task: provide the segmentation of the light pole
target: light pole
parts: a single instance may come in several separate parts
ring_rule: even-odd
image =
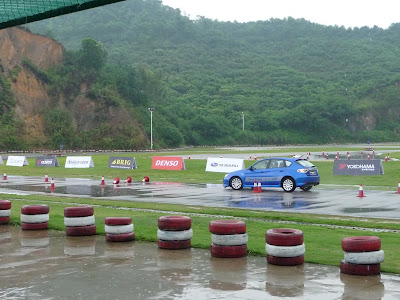
[[[151,136],[150,137],[151,139],[150,144],[152,150],[153,148],[153,114],[154,108],[148,108],[149,112],[150,110],[151,122],[151,134],[150,132]]]
[[[242,129],[244,132],[244,112],[242,112]]]

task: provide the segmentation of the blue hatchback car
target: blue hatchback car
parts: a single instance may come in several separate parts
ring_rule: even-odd
[[[293,192],[298,187],[304,191],[309,191],[314,186],[319,184],[320,180],[317,167],[307,160],[299,158],[288,158],[274,157],[261,160],[246,169],[236,171],[226,174],[223,180],[224,187],[231,187],[232,189],[239,190],[245,187],[254,187],[254,182],[260,182],[263,187],[281,187],[286,192]]]

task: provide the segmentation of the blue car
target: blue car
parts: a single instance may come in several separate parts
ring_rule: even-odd
[[[263,187],[281,187],[286,192],[293,192],[298,187],[304,191],[309,191],[314,186],[319,184],[320,180],[317,167],[307,160],[299,158],[287,158],[275,157],[261,160],[246,169],[236,171],[226,174],[223,180],[224,187],[230,187],[235,190],[239,190],[245,187],[254,187],[255,181],[258,185],[259,181]]]

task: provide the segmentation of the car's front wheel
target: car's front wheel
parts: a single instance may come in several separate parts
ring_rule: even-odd
[[[282,189],[286,192],[293,192],[295,190],[296,186],[295,182],[292,178],[288,177],[286,177],[282,180],[281,185]]]
[[[241,179],[242,178],[237,177],[233,177],[232,179],[231,177],[230,183],[229,185],[235,190],[239,190],[243,188],[243,183]]]
[[[303,186],[299,188],[303,190],[303,191],[307,191],[311,190],[312,186]]]

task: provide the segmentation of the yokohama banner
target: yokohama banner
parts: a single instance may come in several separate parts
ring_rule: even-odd
[[[384,174],[383,166],[381,160],[367,160],[334,160],[333,175],[351,175],[355,176],[374,175],[380,175]]]
[[[184,161],[182,157],[173,157],[157,156],[153,156],[152,163],[152,169],[173,170],[185,170],[185,166]]]
[[[38,167],[58,167],[60,166],[58,160],[56,156],[40,156],[36,158],[35,162],[35,166]]]
[[[29,164],[25,156],[8,156],[7,162],[6,165],[9,166],[17,166],[21,167],[25,165],[29,165]]]
[[[228,173],[233,171],[245,169],[244,159],[221,158],[208,158],[206,168],[206,172],[217,172]]]
[[[94,164],[91,156],[68,156],[66,159],[65,168],[87,168],[94,167]]]

